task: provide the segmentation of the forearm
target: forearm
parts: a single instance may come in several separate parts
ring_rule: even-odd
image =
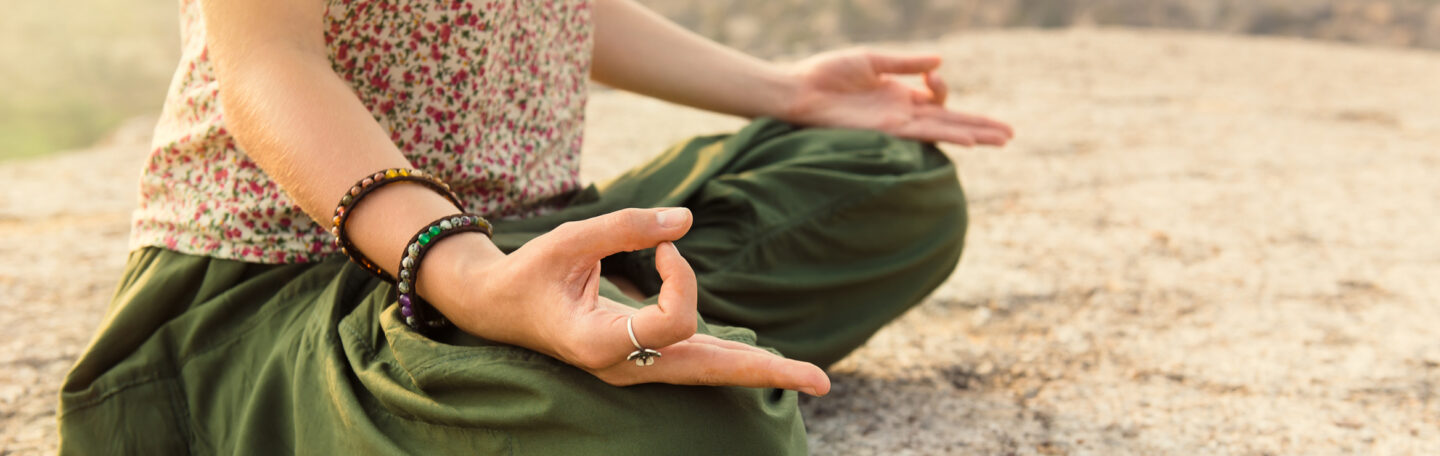
[[[784,118],[788,114],[796,89],[795,78],[779,66],[730,49],[686,30],[630,0],[597,0],[593,16],[595,41],[591,75],[596,81],[621,89],[701,109],[747,117],[771,116]]]
[[[408,161],[397,150],[344,84],[325,66],[323,59],[283,49],[273,49],[245,59],[244,64],[231,67],[222,64],[220,93],[228,128],[247,154],[313,219],[328,227],[333,210],[340,197],[358,178],[384,168],[409,166]]]
[[[208,3],[206,17],[211,26],[211,54],[214,61],[228,129],[248,155],[302,210],[328,229],[334,209],[343,194],[360,178],[381,169],[412,166],[346,83],[331,69],[319,36],[320,16],[313,16],[314,36],[306,34],[301,40],[252,38],[248,36],[267,36],[267,30],[238,27],[233,16],[241,13]],[[396,274],[406,240],[427,222],[459,211],[446,198],[422,186],[400,182],[370,194],[357,206],[347,222],[347,233],[361,252],[391,273]],[[483,253],[499,253],[483,236],[465,236],[445,244],[467,244]],[[448,263],[436,260],[426,264]]]

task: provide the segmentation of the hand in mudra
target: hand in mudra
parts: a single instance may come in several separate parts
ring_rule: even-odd
[[[784,120],[811,126],[855,128],[877,130],[904,138],[934,142],[942,141],[967,146],[980,144],[1001,146],[1008,142],[1015,134],[1009,125],[986,117],[949,110],[944,107],[948,92],[946,85],[934,72],[942,62],[938,56],[905,56],[884,54],[862,50],[848,50],[821,54],[800,62],[793,69],[799,88]],[[905,83],[894,76],[907,74],[922,75],[926,88],[918,88]]]
[[[627,209],[586,220],[566,223],[510,254],[476,267],[462,276],[469,278],[457,303],[442,309],[454,324],[473,335],[534,349],[580,368],[613,385],[658,383],[784,388],[821,396],[829,391],[829,380],[821,369],[811,364],[787,359],[751,346],[697,333],[697,286],[694,272],[671,242],[684,236],[693,221],[687,209]],[[598,296],[601,258],[618,252],[644,249],[656,247],[656,267],[663,281],[657,304],[635,309]],[[635,338],[645,347],[664,354],[651,365],[640,366],[626,357],[636,350],[629,337],[626,324],[632,313]]]

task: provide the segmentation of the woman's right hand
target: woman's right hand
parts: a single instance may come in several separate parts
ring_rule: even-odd
[[[682,208],[662,209],[627,209],[585,220],[566,223],[506,256],[489,246],[489,253],[477,255],[463,243],[442,242],[434,247],[426,262],[453,262],[459,267],[437,270],[437,279],[430,279],[428,267],[420,276],[419,291],[459,328],[479,337],[529,348],[581,368],[610,384],[619,386],[646,383],[784,388],[819,396],[828,393],[830,385],[826,374],[813,364],[788,359],[748,345],[697,333],[697,286],[694,272],[671,242],[684,236],[693,221],[689,210]],[[657,303],[637,310],[598,295],[601,259],[615,253],[656,247],[656,267],[663,282]],[[644,347],[657,350],[664,355],[651,366],[638,366],[626,358],[634,350],[625,323],[633,314],[635,336]]]

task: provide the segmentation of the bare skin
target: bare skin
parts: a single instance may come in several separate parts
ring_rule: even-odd
[[[672,245],[691,227],[692,215],[684,208],[630,209],[566,224],[506,256],[483,235],[466,233],[435,245],[422,267],[417,291],[461,329],[483,338],[530,348],[590,372],[610,385],[661,383],[784,388],[822,396],[830,390],[829,379],[820,368],[745,345],[696,334],[696,286],[694,273]],[[787,68],[761,61],[700,38],[628,0],[597,0],[594,7],[595,47],[591,78],[615,87],[699,108],[747,117],[770,116],[805,125],[875,129],[908,138],[968,145],[1003,145],[1014,135],[1009,125],[944,108],[946,88],[932,72],[941,64],[939,57],[888,55],[859,50],[820,55]],[[213,0],[202,3],[228,127],[250,157],[310,216],[328,228],[333,205],[357,178],[383,168],[411,166],[345,82],[331,70],[322,34],[323,0]],[[392,185],[373,193],[353,213],[346,227],[360,250],[394,273],[407,238],[429,221],[459,211],[439,195],[416,185]],[[663,281],[657,304],[636,310],[599,296],[600,259],[613,253],[656,247],[657,269]],[[639,341],[666,354],[661,362],[642,368],[624,360],[632,349],[624,324],[631,315]],[[922,75],[924,88],[904,84],[895,75]]]

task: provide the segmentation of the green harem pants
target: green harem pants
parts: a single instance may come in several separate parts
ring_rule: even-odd
[[[472,337],[453,329],[425,338],[399,322],[393,288],[337,255],[316,263],[267,265],[187,255],[154,247],[133,251],[100,331],[64,382],[59,417],[63,454],[617,454],[804,454],[807,442],[795,391],[653,384],[617,388],[545,355]],[[687,206],[695,213],[693,229],[675,244],[697,273],[702,333],[777,350],[785,356],[828,366],[862,344],[881,327],[913,306],[951,274],[960,256],[968,218],[955,167],[936,147],[866,131],[801,128],[762,118],[735,134],[692,138],[604,186],[577,192],[568,208],[547,216],[497,223],[495,242],[508,251],[562,223],[629,207]],[[621,273],[652,296],[660,288],[651,250],[613,256],[601,263],[606,274]],[[640,307],[607,281],[601,294]]]

